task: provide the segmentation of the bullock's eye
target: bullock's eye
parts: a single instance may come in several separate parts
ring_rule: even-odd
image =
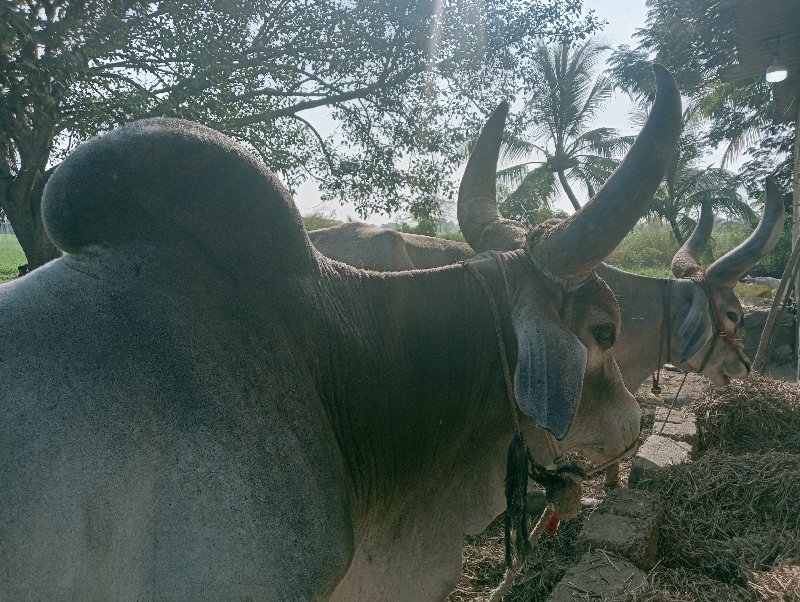
[[[728,311],[726,314],[727,318],[735,324],[738,324],[739,319],[737,314],[736,313],[732,311]]]
[[[592,326],[591,331],[598,344],[604,349],[610,349],[615,343],[617,334],[615,324],[608,323]]]

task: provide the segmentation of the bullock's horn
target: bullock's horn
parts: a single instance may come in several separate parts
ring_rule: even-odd
[[[711,199],[704,199],[702,203],[700,217],[691,235],[674,255],[671,265],[672,272],[678,278],[689,278],[702,275],[702,268],[699,263],[701,255],[708,243],[713,226],[714,217]]]
[[[586,279],[600,262],[613,250],[647,210],[667,168],[680,134],[682,122],[680,93],[672,76],[662,65],[653,64],[657,87],[657,93],[652,109],[645,125],[623,161],[597,194],[586,205],[557,227],[531,250],[535,263],[553,275],[569,282],[578,283]]]
[[[771,251],[782,233],[785,216],[785,212],[781,193],[773,180],[769,177],[766,181],[765,205],[762,217],[757,227],[749,237],[738,246],[718,259],[707,268],[705,276],[707,280],[727,287],[732,288],[743,275],[765,255]]]
[[[496,190],[496,174],[498,158],[509,104],[504,101],[498,105],[485,124],[470,156],[460,184],[457,207],[458,222],[466,241],[475,251],[479,252],[491,249],[504,251],[521,247],[526,233],[526,229],[516,222],[503,218],[497,209]]]

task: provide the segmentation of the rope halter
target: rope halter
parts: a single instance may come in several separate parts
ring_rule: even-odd
[[[507,397],[514,427],[515,435],[509,447],[506,484],[506,560],[507,570],[512,573],[524,563],[531,549],[531,539],[535,531],[529,533],[527,527],[527,481],[529,477],[546,489],[550,512],[546,518],[551,524],[551,531],[557,526],[559,514],[566,513],[567,508],[579,503],[581,492],[581,484],[584,479],[635,453],[638,448],[638,441],[609,461],[588,471],[581,466],[567,463],[566,457],[562,454],[555,436],[546,429],[542,429],[556,470],[550,470],[536,463],[527,445],[520,423],[517,404],[502,329],[501,317],[495,297],[485,278],[474,264],[474,260],[462,262],[468,273],[478,282],[486,298],[492,314],[498,352],[501,362]],[[495,260],[503,277],[505,292],[509,308],[513,297],[505,263],[500,253],[492,251],[485,253]],[[516,531],[516,563],[512,559],[511,530]]]
[[[732,333],[728,332],[725,328],[720,310],[712,293],[706,287],[708,286],[702,281],[697,283],[705,293],[712,311],[713,316],[716,321],[716,333],[712,338],[712,342],[701,363],[697,370],[698,374],[703,372],[711,358],[720,339],[724,340],[733,350],[749,375],[751,371],[751,365],[744,353],[743,349],[734,338]]]

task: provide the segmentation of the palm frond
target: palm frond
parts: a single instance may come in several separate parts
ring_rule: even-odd
[[[581,153],[589,152],[604,157],[612,157],[617,156],[627,151],[635,139],[635,136],[620,136],[615,128],[601,127],[585,132],[578,137],[569,148],[570,153],[577,155]]]
[[[517,163],[530,156],[535,153],[543,152],[542,147],[521,137],[505,132],[501,142],[501,148],[500,161],[503,163]]]
[[[761,128],[757,126],[751,126],[745,130],[738,136],[732,139],[727,146],[722,157],[720,165],[724,168],[732,161],[736,159],[743,150],[758,143],[761,133]]]
[[[519,186],[531,170],[528,164],[523,163],[511,166],[497,171],[496,174],[497,182],[502,185],[511,188]]]

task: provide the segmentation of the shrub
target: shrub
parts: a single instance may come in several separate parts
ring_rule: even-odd
[[[306,229],[308,231],[335,226],[341,224],[342,222],[336,219],[331,215],[326,215],[321,212],[314,212],[302,218]]]
[[[440,232],[442,231],[436,233],[436,237],[438,238],[465,243],[466,241],[462,232],[461,231],[449,232]]]
[[[658,224],[638,224],[606,259],[607,263],[624,270],[650,276],[667,277],[670,273],[670,264],[673,256],[678,247],[669,227]]]

